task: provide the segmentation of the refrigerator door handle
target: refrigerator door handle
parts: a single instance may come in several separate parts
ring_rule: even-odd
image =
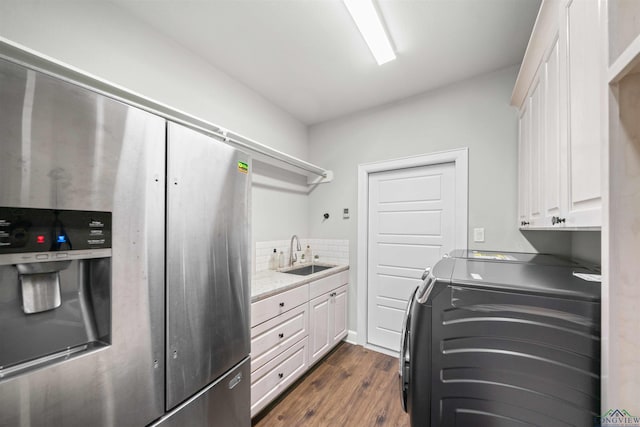
[[[416,287],[411,296],[407,305],[401,335],[401,342],[399,360],[399,380],[401,400],[402,407],[405,412],[407,412],[407,395],[409,379],[409,370],[410,356],[408,347],[409,341],[408,332],[409,334],[409,325],[413,303],[419,287]]]

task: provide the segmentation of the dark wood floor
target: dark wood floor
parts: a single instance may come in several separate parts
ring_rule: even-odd
[[[408,415],[401,409],[397,373],[397,359],[389,356],[346,343],[341,343],[337,348],[293,386],[290,391],[264,410],[253,419],[253,427],[288,426],[409,426]]]

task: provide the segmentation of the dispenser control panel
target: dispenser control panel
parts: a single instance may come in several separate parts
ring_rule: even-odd
[[[49,252],[111,248],[111,212],[46,209],[24,208],[0,207],[0,254],[36,252]]]

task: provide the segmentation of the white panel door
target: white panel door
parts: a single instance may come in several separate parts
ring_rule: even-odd
[[[455,167],[453,162],[369,174],[368,287],[368,343],[398,352],[404,311],[410,294],[420,283],[422,273],[427,266],[432,266],[446,253],[454,249],[455,227]]]

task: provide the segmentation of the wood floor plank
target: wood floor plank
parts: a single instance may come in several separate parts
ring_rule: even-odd
[[[254,427],[303,426],[307,427],[344,426],[382,426],[405,427],[409,426],[409,419],[400,406],[396,368],[398,363],[396,358],[343,342],[331,353],[292,387],[287,393],[255,417],[252,423]]]

